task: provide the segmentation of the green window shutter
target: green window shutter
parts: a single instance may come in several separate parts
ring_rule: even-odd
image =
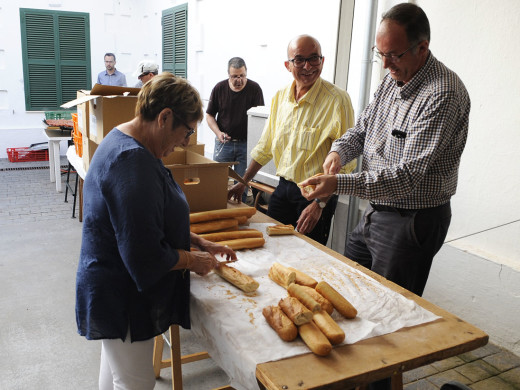
[[[187,3],[179,6],[163,11],[162,16],[163,66],[163,70],[171,72],[180,77],[187,78]]]
[[[90,56],[89,29],[89,15],[85,13],[78,13],[20,8],[24,81],[26,110],[60,110],[60,105],[75,98],[77,89],[88,89],[91,85]]]
[[[76,98],[76,92],[80,89],[89,89],[92,84],[91,79],[91,65],[89,39],[85,39],[89,36],[89,15],[67,15],[58,15],[59,42],[60,60],[61,96],[62,104]]]

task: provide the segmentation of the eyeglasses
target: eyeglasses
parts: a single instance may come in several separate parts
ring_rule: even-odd
[[[139,80],[144,77],[150,74],[152,72],[144,72],[146,73],[142,73],[138,78]]]
[[[245,75],[232,75],[228,77],[233,80],[244,79],[248,76]]]
[[[296,57],[287,61],[292,62],[295,67],[298,68],[304,67],[306,62],[307,62],[312,66],[318,66],[322,63],[323,56],[318,55],[314,55],[307,58],[300,57]]]
[[[173,114],[182,125],[185,126],[188,131],[186,133],[185,138],[187,139],[192,135],[195,133],[195,129],[189,126],[175,114]]]
[[[397,55],[393,54],[388,54],[382,53],[377,50],[376,46],[373,46],[372,49],[373,52],[378,59],[382,60],[383,57],[393,62],[399,62],[402,57],[410,50],[418,45],[420,43],[416,43],[412,45],[402,53]]]

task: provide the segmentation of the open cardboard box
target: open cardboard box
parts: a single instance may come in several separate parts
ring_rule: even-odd
[[[88,137],[93,141],[99,144],[106,135],[117,125],[135,118],[135,106],[140,88],[135,88],[103,85],[95,84],[91,91],[80,90],[77,99],[65,103],[60,107],[67,108],[79,106],[81,111],[81,105],[85,103],[89,105],[88,111],[82,110],[88,113]]]
[[[170,164],[165,166],[171,171],[175,181],[179,184],[183,191],[190,207],[190,212],[206,211],[210,210],[227,208],[228,176],[238,181],[243,182],[242,178],[234,172],[231,166],[236,164],[236,162],[228,162],[222,163],[216,162],[194,152],[184,150],[182,151],[175,151],[168,156]]]
[[[78,113],[82,111],[88,114],[88,137],[93,141],[99,144],[106,135],[116,126],[121,123],[129,121],[135,117],[135,108],[137,100],[137,95],[141,89],[137,88],[114,86],[95,84],[91,91],[79,90],[77,98],[60,106],[67,109],[78,105]],[[189,145],[197,145],[197,131],[189,138]],[[83,105],[88,103],[88,111]]]

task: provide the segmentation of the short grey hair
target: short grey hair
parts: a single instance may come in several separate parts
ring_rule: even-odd
[[[430,26],[429,21],[424,11],[416,5],[411,3],[401,3],[393,7],[388,11],[382,15],[381,23],[386,20],[391,20],[404,27],[408,40],[410,44],[417,43],[425,40],[430,42]]]
[[[236,69],[239,69],[243,67],[247,70],[247,67],[245,62],[242,58],[238,57],[232,57],[228,62],[228,67],[227,69],[229,74],[229,69],[232,67]]]

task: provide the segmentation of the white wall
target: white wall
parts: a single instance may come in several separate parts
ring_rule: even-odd
[[[520,56],[517,39],[520,34],[520,2],[513,0],[496,1],[488,0],[430,0],[417,2],[429,16],[432,31],[431,50],[436,56],[459,75],[468,89],[472,104],[467,144],[462,159],[459,175],[459,185],[457,193],[453,200],[453,219],[447,240],[456,238],[520,219],[520,164],[516,155],[520,141],[520,74],[517,69]],[[512,224],[456,241],[451,244],[457,247],[520,270],[520,221]]]

